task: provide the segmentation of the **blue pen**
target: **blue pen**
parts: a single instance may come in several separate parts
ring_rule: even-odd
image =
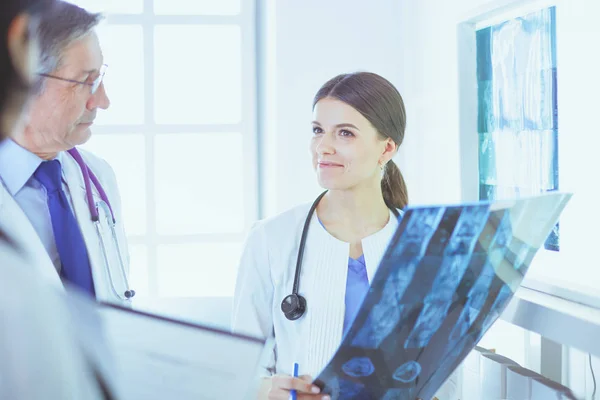
[[[298,363],[294,363],[293,377],[296,378],[298,377],[298,371],[299,367]],[[290,394],[291,400],[297,400],[297,395],[296,390],[292,389],[290,392]]]

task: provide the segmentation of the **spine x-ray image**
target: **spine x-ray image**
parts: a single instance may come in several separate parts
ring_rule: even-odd
[[[357,316],[334,357],[314,381],[333,399],[362,399],[403,400],[430,399],[478,342],[500,315],[519,286],[535,254],[543,244],[569,199],[569,194],[554,193],[501,204],[479,203],[449,206],[409,207],[388,247]]]

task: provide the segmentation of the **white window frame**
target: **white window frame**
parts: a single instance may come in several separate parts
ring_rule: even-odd
[[[257,118],[257,47],[256,0],[241,0],[241,12],[236,15],[213,16],[207,15],[154,15],[153,0],[143,0],[143,10],[141,14],[115,14],[107,13],[103,25],[133,25],[142,27],[144,52],[144,123],[137,125],[101,125],[94,127],[93,135],[113,134],[143,134],[145,138],[146,187],[144,195],[147,199],[146,216],[146,234],[128,236],[130,245],[144,245],[147,249],[148,297],[156,300],[159,295],[157,252],[158,246],[168,244],[230,242],[243,242],[250,227],[259,216],[259,208],[261,195],[259,181]],[[241,132],[243,140],[244,173],[245,211],[244,231],[236,234],[159,235],[156,226],[155,171],[155,141],[157,135],[183,132],[197,134],[220,132]],[[154,123],[155,78],[154,59],[154,26],[163,25],[219,25],[226,24],[237,25],[241,27],[242,91],[242,115],[240,123],[215,125],[199,124],[166,125]],[[203,296],[190,299],[160,299],[159,307],[168,309],[174,307],[179,303],[192,303]],[[185,51],[186,43],[174,43]],[[180,179],[188,179],[183,172]],[[225,303],[229,302],[231,298],[224,298]],[[212,193],[213,197],[220,193]]]

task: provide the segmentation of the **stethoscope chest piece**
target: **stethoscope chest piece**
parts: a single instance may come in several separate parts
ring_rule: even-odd
[[[304,314],[306,310],[306,300],[303,296],[294,293],[289,295],[284,298],[281,304],[281,309],[287,319],[292,321],[301,318]]]
[[[297,320],[304,315],[307,306],[305,298],[298,293],[299,283],[304,252],[308,230],[312,216],[313,215],[318,204],[327,191],[324,191],[313,203],[305,220],[304,227],[302,233],[298,252],[292,293],[284,298],[281,304],[281,309],[287,319],[291,321]]]

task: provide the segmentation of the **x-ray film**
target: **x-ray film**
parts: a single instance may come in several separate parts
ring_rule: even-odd
[[[447,206],[408,207],[388,247],[359,312],[337,352],[315,381],[333,399],[366,399],[399,400],[431,399],[446,380],[498,318],[521,283],[535,254],[543,244],[569,199],[571,194],[554,193],[500,204],[491,204],[486,202]]]

